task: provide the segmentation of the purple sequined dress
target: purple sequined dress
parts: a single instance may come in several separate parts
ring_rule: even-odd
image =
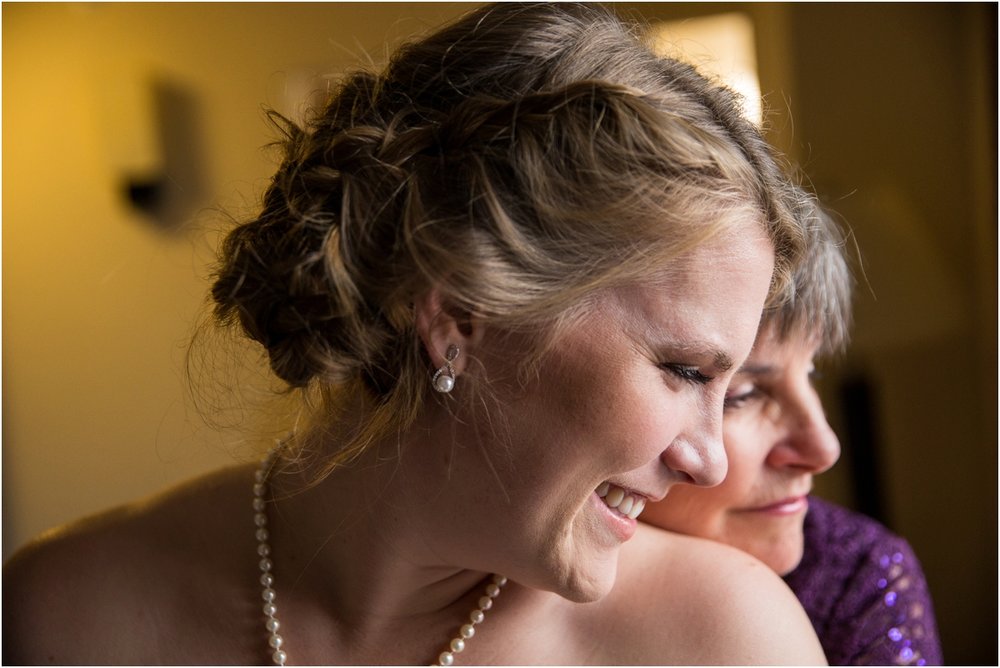
[[[942,657],[930,594],[920,564],[908,543],[874,520],[811,496],[804,526],[805,544],[803,561],[784,578],[799,599],[811,620],[831,665],[941,665]]]

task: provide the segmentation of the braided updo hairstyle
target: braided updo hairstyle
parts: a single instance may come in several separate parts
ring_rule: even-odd
[[[510,4],[490,5],[397,52],[381,75],[361,70],[345,77],[326,106],[302,128],[276,116],[284,135],[284,159],[265,194],[261,214],[235,228],[225,240],[213,293],[217,320],[239,326],[266,349],[274,373],[293,387],[320,386],[368,396],[373,407],[368,429],[345,447],[346,457],[380,432],[409,425],[426,397],[431,369],[414,328],[413,299],[435,286],[453,307],[509,331],[547,332],[597,289],[663,274],[678,257],[726,229],[756,225],[767,231],[777,253],[772,293],[779,294],[798,253],[801,237],[787,198],[788,182],[756,127],[742,116],[739,98],[683,63],[655,56],[623,21],[596,4]]]

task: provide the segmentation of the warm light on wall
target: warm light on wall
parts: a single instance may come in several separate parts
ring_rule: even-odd
[[[655,23],[650,30],[654,48],[659,54],[671,56],[692,64],[703,74],[721,79],[726,85],[743,96],[746,116],[759,126],[762,121],[761,93],[757,70],[755,40],[753,23],[748,16],[738,13],[728,13],[676,21]]]

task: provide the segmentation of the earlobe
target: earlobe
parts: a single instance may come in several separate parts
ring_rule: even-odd
[[[466,370],[470,352],[474,350],[482,335],[482,325],[469,313],[446,302],[438,288],[434,287],[429,290],[414,301],[415,325],[433,369],[438,370],[434,373],[433,381],[435,389],[441,392],[448,392],[451,388],[443,389],[448,382],[442,378],[450,377],[452,387],[455,378]]]

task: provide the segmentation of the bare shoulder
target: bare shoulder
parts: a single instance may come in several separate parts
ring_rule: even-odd
[[[599,618],[628,620],[606,646],[616,655],[597,658],[610,663],[708,665],[825,665],[826,661],[811,624],[791,590],[767,566],[743,552],[715,542],[683,536],[640,524],[638,533],[622,550],[617,583],[608,597],[594,606]]]
[[[249,508],[248,475],[242,468],[217,472],[145,500],[110,510],[46,532],[19,551],[3,567],[3,662],[21,664],[67,664],[172,663],[181,659],[164,646],[185,633],[177,621],[191,615],[194,601],[206,584],[226,586],[219,575],[227,572],[228,554],[237,546],[252,550],[252,536],[241,523],[248,544],[244,546],[230,525],[237,508]]]

